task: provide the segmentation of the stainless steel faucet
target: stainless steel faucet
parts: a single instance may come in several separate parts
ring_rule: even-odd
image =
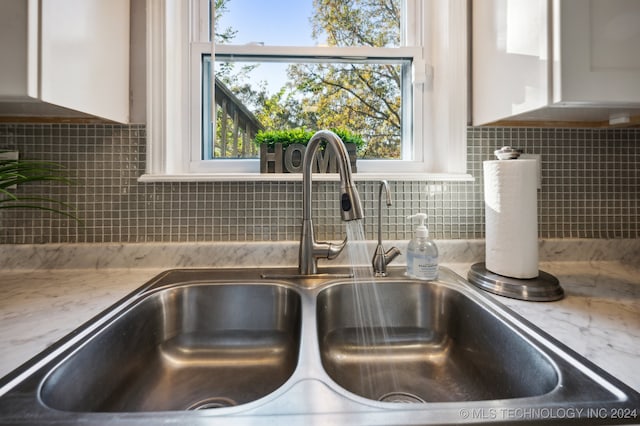
[[[372,261],[375,276],[386,276],[386,267],[394,258],[401,254],[400,250],[396,247],[391,248],[385,252],[382,243],[382,201],[383,189],[385,190],[386,198],[386,205],[391,206],[391,195],[389,186],[387,180],[382,180],[380,183],[378,210],[378,242]]]
[[[338,169],[340,178],[340,206],[342,220],[347,221],[363,218],[363,210],[358,193],[352,181],[352,173],[348,154],[345,146],[341,139],[333,132],[322,130],[314,134],[307,145],[303,161],[303,216],[299,255],[299,274],[304,275],[312,275],[317,274],[317,259],[322,258],[332,259],[339,255],[346,245],[347,239],[340,243],[336,244],[328,242],[316,242],[314,236],[311,215],[312,170],[314,157],[322,140],[327,142],[327,149],[331,145],[337,158]]]

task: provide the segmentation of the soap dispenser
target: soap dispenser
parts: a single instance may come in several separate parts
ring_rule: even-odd
[[[436,245],[429,237],[428,229],[425,224],[427,216],[425,213],[418,213],[407,218],[409,219],[417,219],[421,222],[415,229],[413,239],[410,240],[407,249],[407,275],[413,278],[424,280],[436,280],[438,273],[438,250]]]

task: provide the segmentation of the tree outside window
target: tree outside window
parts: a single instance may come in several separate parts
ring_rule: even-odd
[[[214,75],[255,118],[265,130],[301,128],[312,130],[331,128],[344,128],[363,137],[367,145],[359,155],[364,158],[401,159],[403,126],[411,125],[403,120],[403,107],[408,108],[406,76],[411,64],[411,58],[317,58],[302,60],[288,58],[266,57],[261,61],[246,61],[216,56]],[[391,48],[401,46],[402,13],[400,0],[313,0],[307,26],[310,37],[315,45],[334,47],[360,47]],[[216,44],[234,45],[239,36],[238,30],[225,23],[225,16],[235,7],[240,7],[246,0],[216,0],[211,4],[215,9],[216,24],[214,30]],[[234,158],[255,156],[257,151],[248,149],[243,144],[252,143],[253,135],[239,139],[240,147],[222,149],[214,141],[213,158]],[[238,131],[231,116],[225,114],[219,106],[216,110],[215,140],[229,139]],[[273,81],[278,81],[279,87],[273,88]],[[273,25],[264,25],[265,32]]]

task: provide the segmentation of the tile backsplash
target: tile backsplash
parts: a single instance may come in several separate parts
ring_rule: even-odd
[[[47,124],[0,124],[0,149],[20,150],[21,158],[49,160],[62,163],[74,181],[73,185],[42,184],[24,185],[17,190],[21,193],[55,197],[73,206],[82,223],[44,211],[0,208],[0,243],[11,244],[74,242],[176,242],[297,240],[300,232],[302,187],[301,182],[199,182],[141,183],[136,180],[144,172],[146,151],[145,125]],[[411,238],[412,228],[405,216],[420,211],[427,212],[430,231],[436,239],[475,239],[484,237],[484,219],[482,161],[493,158],[493,151],[504,145],[518,146],[528,153],[541,154],[543,180],[538,202],[539,234],[541,238],[639,238],[640,129],[475,128],[468,129],[468,170],[475,182],[390,182],[394,205],[383,208],[383,238],[403,240]],[[314,187],[313,216],[319,239],[343,239],[344,227],[338,215],[337,182],[315,182]],[[378,182],[357,182],[366,213],[365,229],[368,239],[376,239]]]

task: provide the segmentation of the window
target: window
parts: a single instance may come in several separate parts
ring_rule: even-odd
[[[421,27],[408,24],[407,16],[415,16],[419,2],[395,0],[336,1],[288,0],[224,0],[213,3],[216,24],[210,33],[215,34],[215,73],[211,73],[212,60],[207,52],[203,52],[203,103],[210,116],[203,115],[203,159],[230,158],[249,158],[256,155],[255,145],[248,144],[259,130],[344,128],[363,137],[366,143],[360,153],[363,158],[412,159],[414,155],[411,145],[413,84],[411,71],[414,63],[422,63],[422,51],[414,39]],[[211,80],[215,77],[215,107],[212,102]],[[403,142],[408,148],[402,149]]]
[[[257,133],[287,129],[309,129],[313,130],[343,128],[363,138],[366,142],[358,154],[360,158],[399,159],[412,159],[412,112],[411,58],[387,58],[383,59],[349,58],[347,62],[336,62],[339,58],[324,57],[322,62],[313,62],[308,58],[278,58],[276,62],[256,61],[244,55],[217,54],[214,66],[209,55],[203,55],[203,79],[202,160],[252,158],[259,154],[258,146],[252,142]]]
[[[426,173],[464,174],[466,165],[466,0],[370,0],[350,1],[352,8],[344,7],[346,2],[322,0],[239,0],[213,1],[219,8],[216,14],[209,0],[149,0],[147,4],[148,58],[148,132],[149,144],[148,179],[164,175],[206,177],[258,174],[259,164],[252,140],[257,130],[302,127],[312,130],[341,127],[361,135],[368,143],[359,156],[358,173],[375,179],[376,175],[424,178]],[[300,7],[306,7],[312,21],[284,16]],[[289,28],[291,32],[269,31],[273,26]],[[321,6],[323,13],[313,12],[312,4]],[[211,15],[216,15],[216,25],[210,27]],[[243,13],[231,20],[232,11]],[[247,26],[238,23],[240,18],[249,22]],[[260,5],[269,6],[269,10],[258,10]],[[384,20],[382,8],[390,14]]]

